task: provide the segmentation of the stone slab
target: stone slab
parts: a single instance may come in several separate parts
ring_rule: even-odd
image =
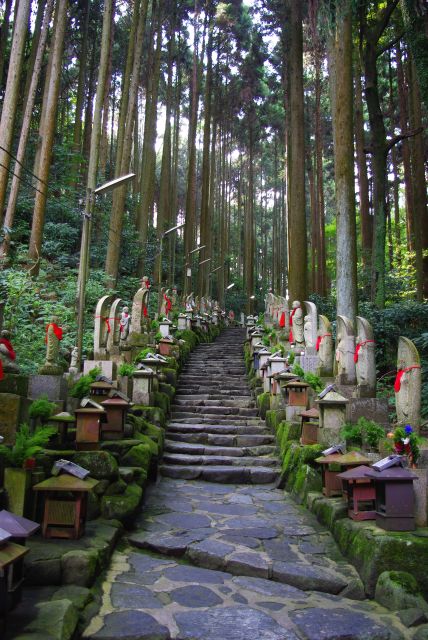
[[[4,444],[14,444],[16,431],[20,421],[22,397],[18,395],[9,393],[2,393],[0,396],[0,434],[4,439]]]
[[[388,400],[385,398],[351,398],[346,408],[346,419],[355,424],[361,416],[380,424],[386,428],[389,426],[388,407]]]
[[[289,614],[294,623],[303,634],[304,640],[391,640],[396,637],[389,627],[379,624],[369,617],[359,612],[353,612],[343,608],[330,609],[312,608],[296,611]]]
[[[92,369],[97,368],[101,368],[101,375],[105,376],[110,379],[115,380],[117,376],[117,365],[115,362],[107,360],[84,360],[84,366],[83,371],[84,375],[88,374]]]
[[[48,399],[52,402],[61,401],[65,401],[67,397],[68,388],[66,379],[61,375],[44,375],[37,374],[29,376],[29,381],[28,394],[31,399],[36,399],[43,395],[47,395]]]

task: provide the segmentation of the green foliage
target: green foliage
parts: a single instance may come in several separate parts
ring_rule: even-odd
[[[145,359],[150,353],[150,355],[154,355],[153,348],[149,347],[147,347],[138,353],[134,360],[135,363],[137,363]]]
[[[37,399],[32,402],[29,408],[29,417],[35,419],[39,418],[43,421],[46,421],[53,413],[57,409],[57,405],[53,402],[50,402],[46,394]]]
[[[155,336],[155,338],[156,342],[160,342],[160,339],[161,341],[163,337],[160,331],[158,331]]]
[[[42,451],[44,447],[48,444],[50,437],[57,433],[56,428],[47,426],[41,426],[32,433],[27,423],[22,423],[16,434],[16,442],[11,448],[5,445],[0,445],[0,456],[4,457],[8,465],[19,468],[22,468],[26,460],[35,456]]]
[[[340,434],[346,441],[361,446],[365,445],[374,449],[378,448],[379,441],[385,437],[385,431],[383,427],[374,421],[369,420],[363,417],[360,417],[356,424],[346,423],[341,430]]]
[[[287,357],[288,363],[289,365],[293,365],[295,361],[295,354],[293,351],[289,351]]]
[[[264,336],[262,339],[263,345],[267,347],[271,346],[270,345],[270,340],[268,336]]]
[[[292,372],[297,376],[301,378],[304,378],[305,373],[302,367],[297,363],[295,363],[293,367]]]
[[[309,372],[308,372],[304,374],[304,381],[308,383],[313,390],[317,393],[319,393],[323,390],[324,386],[322,382],[320,377],[313,373]]]
[[[131,378],[135,370],[135,368],[132,364],[128,363],[121,363],[118,368],[118,375],[124,377],[126,376]]]
[[[151,325],[151,330],[154,331],[158,330],[160,325],[159,326],[159,322],[156,320],[152,320]]]
[[[90,386],[95,380],[97,376],[101,374],[101,369],[98,367],[89,371],[89,373],[85,375],[82,375],[79,379],[71,389],[69,394],[73,397],[81,399],[85,397],[89,394],[90,390]]]

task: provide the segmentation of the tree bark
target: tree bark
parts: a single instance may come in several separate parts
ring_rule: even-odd
[[[17,6],[15,22],[11,48],[7,79],[0,121],[0,229],[3,225],[4,215],[4,207],[9,174],[10,158],[19,93],[24,52],[24,48],[28,27],[28,22],[30,7],[30,0],[21,0]]]
[[[288,186],[289,198],[288,221],[288,278],[289,296],[292,301],[297,300],[302,301],[306,299],[307,293],[307,246],[305,200],[305,157],[303,75],[302,8],[300,0],[287,0],[290,12],[290,47],[289,56],[290,70],[289,94],[290,106],[290,123],[288,162]]]
[[[49,80],[45,97],[46,102],[45,109],[45,121],[43,125],[43,136],[41,140],[38,171],[39,177],[43,185],[42,189],[36,192],[29,248],[29,257],[34,263],[31,270],[32,275],[37,275],[39,271],[39,264],[44,224],[47,195],[47,186],[49,177],[56,122],[56,117],[61,78],[62,57],[67,16],[68,0],[59,0],[56,9],[55,29],[53,35],[53,42],[51,54],[51,66]]]

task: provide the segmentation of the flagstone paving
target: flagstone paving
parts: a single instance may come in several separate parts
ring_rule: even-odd
[[[160,482],[148,489],[141,513],[123,548],[115,552],[109,569],[100,579],[98,596],[99,608],[89,616],[82,638],[98,640],[397,640],[413,637],[395,615],[373,602],[364,599],[364,589],[356,571],[341,555],[331,535],[304,508],[297,505],[273,484],[278,468],[273,439],[257,416],[245,378],[242,354],[243,332],[231,328],[213,344],[197,347],[182,377],[166,442],[166,452]],[[238,407],[238,412],[227,411]]]

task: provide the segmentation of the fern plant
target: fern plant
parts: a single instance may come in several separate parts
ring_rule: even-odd
[[[37,399],[32,402],[29,408],[29,417],[35,419],[39,419],[43,422],[49,419],[53,413],[57,409],[57,405],[53,402],[50,402],[47,395],[42,395]]]
[[[42,426],[38,428],[32,433],[27,423],[22,423],[16,434],[16,439],[15,444],[11,447],[4,445],[0,445],[0,456],[4,457],[8,465],[17,468],[22,468],[26,460],[34,457],[43,450],[48,443],[51,436],[55,435],[57,431],[55,427],[47,426]]]
[[[133,365],[129,363],[121,363],[118,368],[118,375],[124,377],[130,377],[134,374],[135,369]]]
[[[72,388],[70,391],[70,396],[81,399],[85,397],[89,394],[90,389],[90,385],[94,382],[97,376],[101,374],[101,368],[97,367],[91,370],[90,370],[88,374],[82,375]]]

